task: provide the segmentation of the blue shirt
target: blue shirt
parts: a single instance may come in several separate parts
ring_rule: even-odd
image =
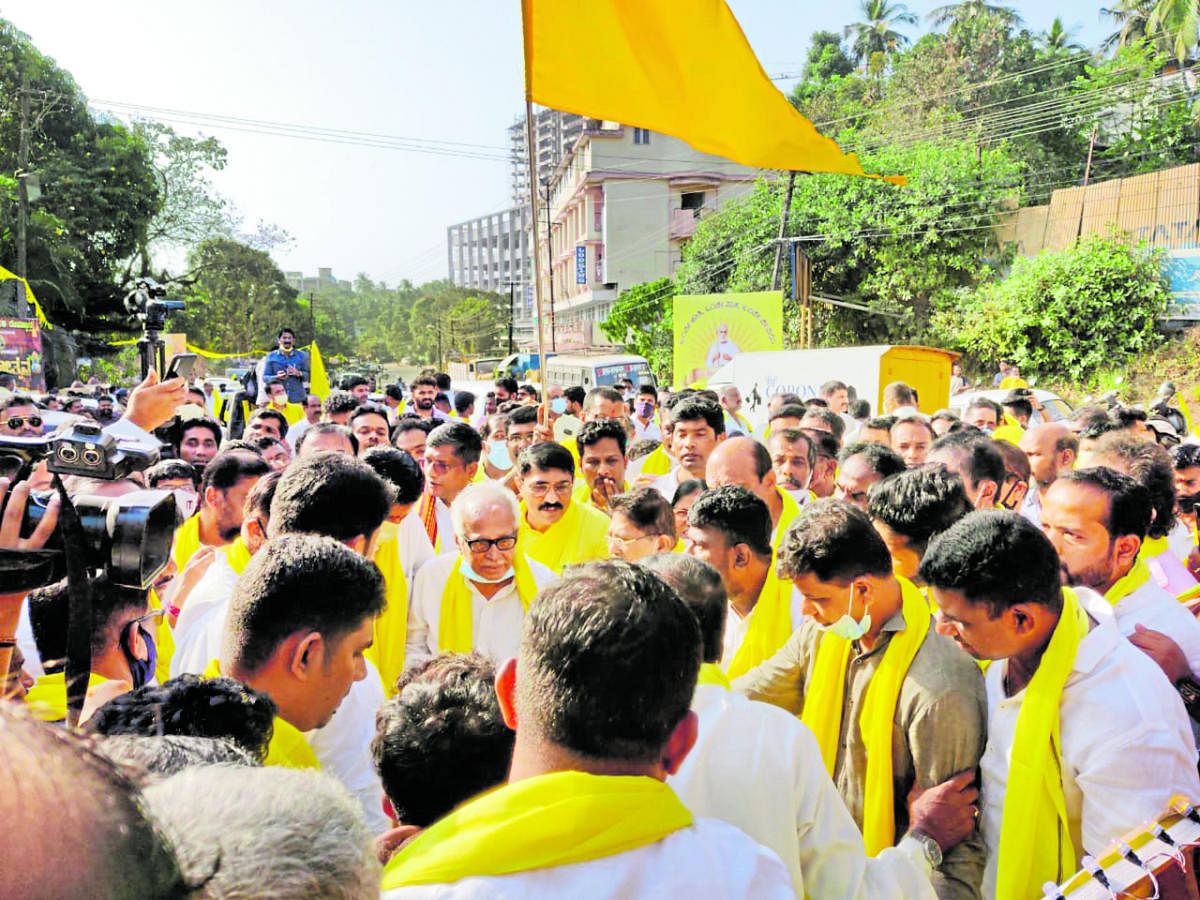
[[[280,381],[284,384],[289,402],[302,404],[306,401],[304,384],[309,378],[309,357],[304,351],[294,350],[289,354],[277,349],[266,356],[263,373],[265,381]],[[301,376],[283,374],[290,365],[301,372]]]

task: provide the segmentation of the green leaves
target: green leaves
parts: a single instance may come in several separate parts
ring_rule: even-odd
[[[643,283],[623,292],[601,327],[610,340],[622,343],[627,351],[644,356],[657,376],[668,383],[671,379],[673,350],[673,299],[676,293],[675,283],[669,277],[653,282]]]

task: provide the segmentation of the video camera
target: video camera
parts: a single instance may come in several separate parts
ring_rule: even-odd
[[[173,491],[141,490],[111,498],[82,494],[72,499],[86,535],[85,563],[88,568],[103,568],[115,584],[140,589],[148,588],[168,565],[171,545],[178,518]],[[94,423],[79,422],[63,435],[27,438],[0,436],[0,455],[20,462],[22,476],[44,459],[52,473],[114,481],[150,467],[159,460],[158,448],[120,443]],[[65,547],[60,527],[42,551],[7,551],[0,563],[0,593],[18,592],[59,580],[65,573]],[[32,492],[19,531],[27,538],[42,520],[53,492]]]
[[[124,304],[127,310],[143,322],[144,328],[147,332],[159,332],[165,329],[167,316],[170,311],[186,309],[186,302],[166,299],[167,293],[166,288],[149,277],[143,277],[138,279],[133,290],[125,297]]]

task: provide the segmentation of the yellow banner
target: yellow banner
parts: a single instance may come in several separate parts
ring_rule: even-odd
[[[33,292],[26,279],[21,278],[14,273],[0,266],[0,282],[11,279],[15,279],[21,282],[25,288],[27,302],[33,307],[35,314],[41,325],[46,330],[53,330],[52,324],[48,321],[36,299]]]
[[[674,383],[678,387],[701,383],[740,352],[782,349],[782,295],[776,291],[699,295],[679,295],[674,298]]]

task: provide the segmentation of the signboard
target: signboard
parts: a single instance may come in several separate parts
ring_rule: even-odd
[[[13,375],[19,390],[42,392],[46,391],[40,328],[38,319],[0,318],[0,371]]]
[[[587,284],[587,271],[586,246],[580,245],[575,248],[576,284]]]
[[[677,387],[701,383],[740,352],[782,349],[782,295],[776,291],[699,295],[682,295],[674,297],[674,380]]]
[[[1168,306],[1165,318],[1171,320],[1200,320],[1200,248],[1168,250],[1163,263],[1164,274],[1168,281],[1172,298]]]

